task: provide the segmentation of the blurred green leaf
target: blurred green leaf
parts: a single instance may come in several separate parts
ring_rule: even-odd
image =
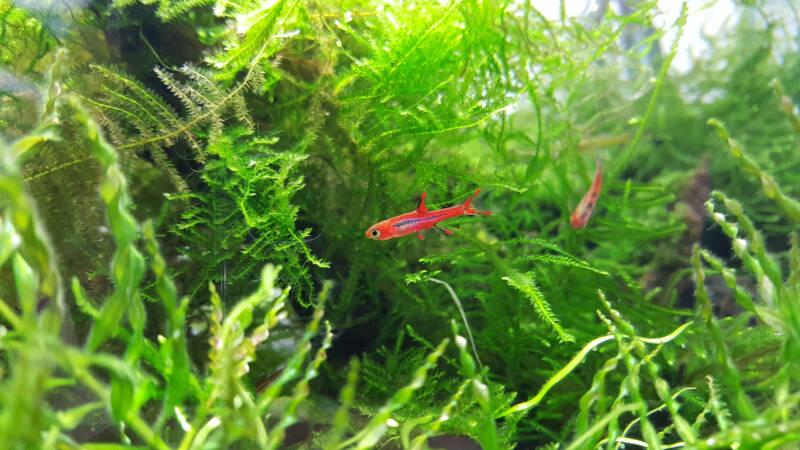
[[[36,275],[23,257],[16,253],[13,257],[13,264],[14,280],[17,291],[17,297],[23,312],[23,319],[30,325],[34,324],[33,323],[37,308],[37,300],[36,296],[37,284]]]

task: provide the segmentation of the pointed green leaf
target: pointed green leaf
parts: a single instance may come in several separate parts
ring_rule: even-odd
[[[36,296],[37,286],[36,275],[32,269],[25,260],[19,253],[15,253],[13,257],[13,271],[18,300],[23,312],[23,318],[27,321],[33,321],[36,314],[36,307],[37,301]]]

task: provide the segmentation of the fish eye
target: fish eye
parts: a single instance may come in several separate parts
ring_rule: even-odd
[[[380,232],[378,229],[374,229],[370,231],[370,236],[376,238],[380,236]]]

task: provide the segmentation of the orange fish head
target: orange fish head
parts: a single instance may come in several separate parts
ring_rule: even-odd
[[[579,214],[579,211],[575,211],[570,217],[570,224],[572,228],[576,230],[582,228],[588,221],[588,216],[585,210],[583,214]]]
[[[385,222],[381,222],[374,225],[367,230],[365,234],[369,238],[375,240],[385,240],[391,238],[390,234]]]

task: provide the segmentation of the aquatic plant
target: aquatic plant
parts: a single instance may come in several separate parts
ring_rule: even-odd
[[[76,278],[72,278],[72,292],[81,312],[91,318],[94,323],[84,348],[59,341],[59,328],[67,324],[60,275],[54,263],[54,253],[30,197],[23,190],[23,178],[14,157],[22,157],[41,140],[33,135],[7,145],[3,152],[2,201],[4,216],[2,264],[12,262],[16,295],[13,303],[0,300],[0,312],[10,328],[3,327],[3,348],[7,351],[0,393],[4,399],[0,427],[4,448],[38,446],[43,437],[45,446],[78,446],[71,433],[99,408],[109,412],[123,442],[133,442],[125,430],[133,432],[133,439],[153,448],[223,446],[247,440],[261,447],[274,448],[283,442],[285,430],[297,421],[296,410],[308,395],[308,383],[315,377],[332,337],[329,323],[324,340],[308,362],[312,339],[317,335],[328,290],[324,289],[315,302],[314,318],[307,324],[293,356],[281,370],[280,375],[257,395],[253,395],[244,380],[257,347],[286,316],[285,306],[289,290],[274,287],[279,268],[267,264],[262,271],[259,289],[225,313],[219,296],[210,282],[210,344],[207,373],[201,377],[192,371],[186,343],[186,312],[189,297],[179,297],[159,249],[151,221],[140,226],[130,213],[126,179],[120,170],[116,150],[105,140],[100,128],[75,96],[65,94],[55,99],[84,126],[83,134],[92,145],[92,154],[104,169],[100,189],[117,249],[111,261],[114,290],[97,308]],[[341,416],[327,446],[350,445],[365,449],[383,436],[389,414],[409,401],[447,345],[446,339],[427,357],[411,384],[402,390],[356,435],[344,441],[342,431],[348,420]],[[148,266],[154,278],[154,288],[167,321],[154,341],[144,336],[146,316],[141,293],[143,277]],[[98,399],[62,410],[52,406],[42,409],[46,395],[83,396],[88,393]],[[116,356],[104,350],[112,340],[125,344],[125,354]],[[295,385],[285,407],[274,409],[285,386]],[[248,332],[257,308],[268,309],[259,325]],[[142,232],[150,259],[149,264],[135,243]],[[280,419],[269,427],[261,418],[271,409]],[[43,122],[53,128],[57,122],[55,114]],[[38,296],[44,296],[45,308],[39,313]],[[144,418],[158,414],[151,424]],[[25,426],[20,427],[19,417],[25,417]],[[349,391],[356,378],[351,376]]]
[[[0,190],[3,230],[0,239],[0,441],[2,448],[99,446],[365,448],[480,444],[481,448],[778,447],[800,441],[797,422],[800,264],[797,233],[799,195],[795,66],[777,60],[783,20],[763,5],[737,6],[743,13],[732,33],[712,40],[711,50],[725,65],[699,59],[687,76],[670,72],[687,18],[697,11],[687,4],[675,21],[658,27],[657,2],[642,2],[623,12],[608,5],[587,17],[547,17],[531,2],[477,1],[213,2],[120,0],[50,17],[31,6],[0,3],[0,57],[18,88],[2,90]],[[491,217],[452,219],[453,233],[378,242],[363,238],[368,225],[411,209],[423,191],[431,210],[462,200],[482,186],[477,202]],[[574,231],[567,220],[592,181],[596,160],[603,166],[603,187],[589,225]],[[796,51],[782,49],[781,61],[797,61]],[[672,39],[662,55],[658,44],[669,31]]]

